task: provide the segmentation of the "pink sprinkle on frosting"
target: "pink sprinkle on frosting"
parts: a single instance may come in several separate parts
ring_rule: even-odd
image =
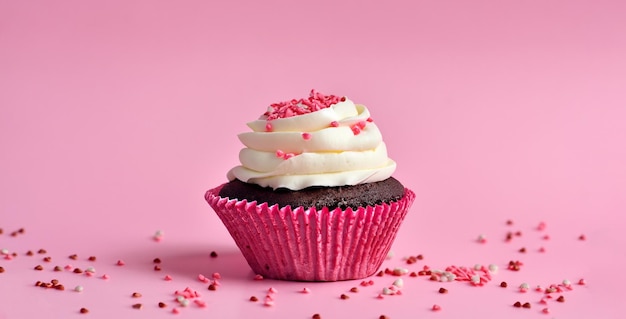
[[[333,95],[325,95],[314,90],[311,90],[308,98],[295,99],[271,104],[267,111],[264,115],[266,116],[268,121],[275,119],[284,118],[310,113],[324,109],[345,100],[346,99]]]

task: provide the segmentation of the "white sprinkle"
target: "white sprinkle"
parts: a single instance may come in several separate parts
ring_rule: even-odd
[[[477,283],[481,282],[480,281],[480,276],[478,275],[473,275],[471,278],[471,282],[476,284]]]
[[[474,266],[474,270],[480,270],[482,269],[482,265],[478,264],[475,264]]]
[[[77,285],[79,286],[77,286],[73,289],[77,292],[82,292],[84,290],[83,286]]]
[[[392,295],[393,293],[394,292],[390,289],[386,287],[384,289],[383,287],[382,294],[385,295]]]
[[[563,281],[563,285],[568,286],[572,285],[571,284],[570,280],[566,279],[564,280]]]
[[[404,284],[403,283],[403,279],[400,278],[398,279],[393,282],[393,286],[400,288],[402,288]]]
[[[1,251],[0,249],[0,253],[4,255],[8,255],[9,254],[9,250],[5,248],[4,247]]]
[[[394,253],[393,251],[389,251],[386,256],[386,259],[390,259],[394,257]]]
[[[496,273],[498,271],[499,267],[495,264],[490,264],[488,268],[489,268],[489,271],[493,272],[491,273]]]

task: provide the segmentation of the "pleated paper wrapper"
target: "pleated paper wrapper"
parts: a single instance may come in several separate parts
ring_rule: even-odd
[[[276,205],[270,206],[266,203],[249,202],[225,198],[218,196],[222,185],[206,192],[205,198],[224,224],[253,271],[266,278],[297,281],[332,281],[360,279],[373,275],[381,265],[388,253],[401,223],[415,198],[415,194],[409,189],[405,189],[405,195],[399,201],[372,206],[329,210],[326,206],[322,209],[298,207],[293,210],[290,206],[280,207]]]

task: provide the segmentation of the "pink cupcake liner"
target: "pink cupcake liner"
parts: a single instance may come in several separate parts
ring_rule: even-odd
[[[326,206],[322,209],[297,207],[293,210],[290,206],[282,207],[261,203],[233,200],[218,196],[222,185],[206,192],[205,198],[217,214],[235,241],[253,271],[267,278],[300,281],[333,281],[365,278],[374,274],[385,259],[401,223],[415,198],[415,194],[410,190],[405,188],[405,196],[397,202],[365,207],[329,210]]]

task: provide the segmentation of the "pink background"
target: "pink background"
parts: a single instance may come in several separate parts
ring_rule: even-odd
[[[0,1],[0,229],[0,247],[19,254],[14,260],[0,260],[0,318],[77,317],[80,307],[90,308],[89,318],[171,318],[173,292],[188,287],[200,291],[208,309],[181,309],[182,318],[310,318],[314,312],[325,318],[416,318],[496,317],[501,318],[621,318],[626,261],[624,233],[626,198],[626,1],[235,1],[226,3],[201,1],[115,1],[92,2],[78,1]],[[391,157],[399,163],[395,176],[417,193],[417,199],[392,248],[396,255],[382,267],[443,268],[449,265],[499,264],[500,270],[489,286],[473,288],[465,283],[435,283],[422,278],[404,278],[403,295],[377,300],[376,295],[396,278],[372,277],[376,285],[346,292],[360,282],[302,283],[251,280],[252,274],[224,227],[202,197],[205,190],[225,181],[225,172],[237,163],[237,153],[241,146],[236,136],[272,102],[306,95],[311,88],[348,97],[368,106],[382,131]],[[516,288],[524,281],[533,287],[582,278],[589,284],[564,293],[566,303],[549,302],[550,315],[541,314],[540,292],[519,293]],[[94,266],[109,281],[66,272],[52,272],[54,265]],[[218,291],[210,291],[194,277],[219,271],[223,278]],[[246,301],[252,294],[262,299],[270,286],[279,290],[273,308]],[[35,280],[64,282],[67,291],[52,291],[33,287]],[[416,265],[406,265],[401,257],[420,254],[426,257]],[[505,269],[510,259],[525,262],[519,273]],[[523,235],[505,244],[506,232],[520,230]],[[163,259],[162,272],[152,271],[154,257]],[[531,302],[532,309],[512,308],[514,301]],[[47,255],[25,256],[27,250],[47,249]],[[160,244],[150,238],[159,229],[166,233]],[[487,244],[475,243],[479,233],[487,236]],[[9,234],[23,226],[26,232],[13,238]],[[548,226],[542,233],[535,228],[542,220]],[[165,311],[155,306],[160,300],[169,303]],[[434,303],[443,307],[439,313],[428,310]],[[70,291],[77,284],[85,287],[82,293]],[[437,294],[438,287],[447,287],[449,294]],[[141,311],[130,307],[136,302],[144,303]],[[80,258],[74,262],[66,257],[75,252]],[[499,288],[500,281],[507,281],[510,288]],[[210,251],[218,251],[219,258],[208,257]],[[350,295],[350,300],[340,300],[342,292]],[[306,286],[312,294],[297,293]],[[143,298],[129,297],[136,290]],[[122,258],[127,266],[114,266]],[[45,271],[32,270],[39,263]],[[163,281],[165,273],[175,280]]]

